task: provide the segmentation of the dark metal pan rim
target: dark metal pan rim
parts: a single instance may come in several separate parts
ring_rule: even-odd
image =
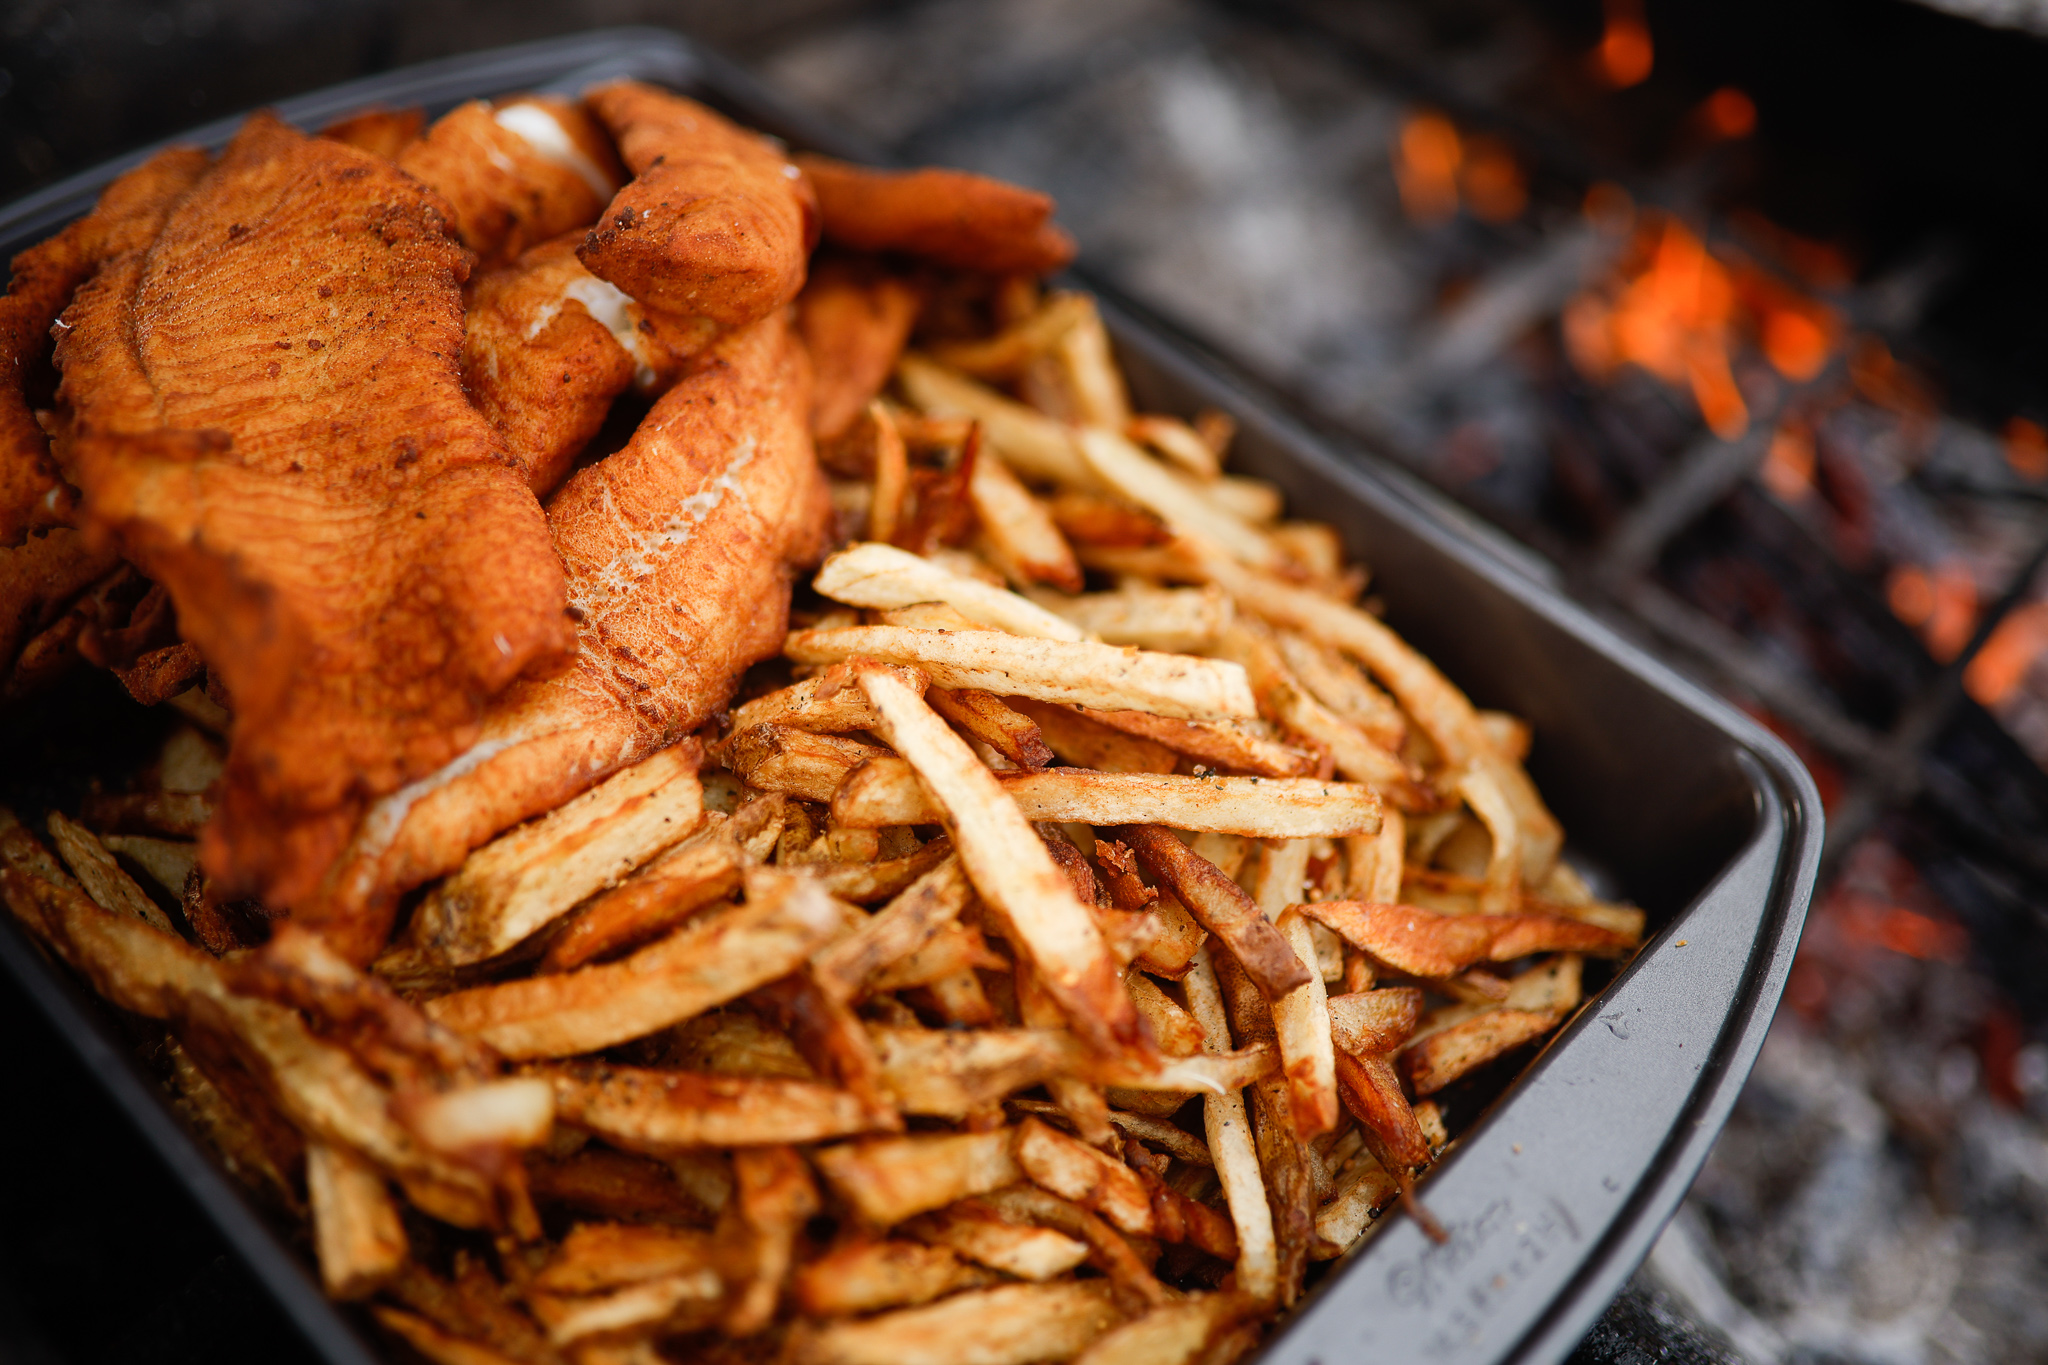
[[[1321,1365],[1397,1351],[1440,1361],[1561,1361],[1645,1254],[1696,1174],[1751,1068],[1783,987],[1818,867],[1821,807],[1810,776],[1785,745],[1731,705],[1711,696],[1565,599],[1541,562],[1401,471],[1342,451],[1206,347],[1096,280],[1083,281],[1102,296],[1115,339],[1191,391],[1261,427],[1292,462],[1415,535],[1436,558],[1468,574],[1716,734],[1753,807],[1744,838],[1709,883],[1545,1049],[1425,1183],[1433,1207],[1454,1214],[1451,1247],[1430,1250],[1407,1220],[1394,1219],[1327,1277],[1263,1351],[1261,1361]],[[1599,1227],[1580,1229],[1570,1201],[1514,1204],[1530,1175],[1512,1168],[1524,1148],[1512,1140],[1547,1101],[1603,1082],[1577,1073],[1598,1048],[1656,1036],[1611,1007],[1694,953],[1673,936],[1724,922],[1743,942],[1716,942],[1731,987],[1717,1026],[1685,1037],[1696,1044],[1682,1098],[1661,1108],[1655,1150],[1633,1158],[1625,1182],[1592,1170],[1613,1198]],[[357,1310],[326,1300],[312,1272],[182,1124],[99,1003],[45,959],[11,922],[0,921],[0,966],[51,1023],[318,1353],[332,1365],[376,1365]],[[832,128],[783,106],[747,75],[666,29],[614,28],[445,59],[312,92],[277,104],[281,116],[307,127],[377,103],[447,108],[465,99],[530,88],[573,92],[600,78],[629,75],[692,90],[793,141],[858,156]],[[0,241],[23,246],[85,210],[106,182],[151,154],[152,146],[66,179],[0,209]],[[174,140],[224,146],[241,119],[212,123]],[[1465,1218],[1462,1197],[1473,1184],[1492,1192]],[[1620,1104],[1612,1078],[1586,1098]]]

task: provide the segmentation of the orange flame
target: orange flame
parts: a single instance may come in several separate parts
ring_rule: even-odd
[[[1848,938],[1926,961],[1962,962],[1968,954],[1969,942],[1967,931],[1960,925],[1850,891],[1837,897],[1835,918]]]
[[[2000,705],[2020,686],[2036,659],[2048,648],[2048,603],[2034,602],[2016,608],[2001,619],[1964,671],[1964,687],[1972,698],[1988,708]]]
[[[1957,562],[1938,566],[1931,574],[1920,566],[1908,564],[1895,567],[1888,576],[1886,588],[1888,603],[1897,619],[1919,631],[1931,657],[1945,663],[1955,658],[1967,643],[1978,618],[1979,602],[1977,584],[1967,568]]]
[[[2017,415],[2007,423],[2003,431],[2005,456],[2011,468],[2022,477],[2037,480],[2048,477],[2048,435],[2038,423]]]
[[[1429,110],[1410,115],[1400,130],[1395,147],[1394,170],[1404,209],[1414,221],[1428,223],[1439,222],[1456,215],[1459,202],[1458,173],[1464,158],[1464,145],[1455,125],[1443,115]]]
[[[1816,463],[1816,454],[1812,434],[1799,425],[1788,423],[1775,431],[1759,474],[1768,489],[1783,502],[1798,503],[1812,491]]]
[[[1651,74],[1654,57],[1652,40],[1640,0],[1607,0],[1602,38],[1590,57],[1595,76],[1613,89],[1624,89],[1640,83]]]
[[[1500,140],[1482,135],[1467,139],[1461,183],[1466,200],[1475,216],[1485,221],[1498,224],[1510,222],[1521,216],[1527,205],[1528,198],[1526,176],[1512,150]]]
[[[1749,136],[1754,130],[1758,119],[1754,101],[1746,92],[1734,87],[1722,87],[1703,101],[1696,112],[1697,125],[1710,137],[1725,140],[1736,140]]]

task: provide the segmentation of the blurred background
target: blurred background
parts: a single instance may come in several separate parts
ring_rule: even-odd
[[[1629,0],[893,0],[333,0],[15,0],[0,19],[0,201],[185,127],[303,90],[436,56],[600,25],[658,22],[703,39],[890,159],[962,165],[1051,190],[1087,268],[1295,403],[1338,440],[1402,465],[1530,549],[1532,569],[1783,735],[1812,767],[1829,811],[1828,865],[1782,1012],[1743,1102],[1682,1213],[1577,1359],[1911,1362],[2048,1360],[2048,601],[2048,28],[2040,0],[1726,0],[1710,7]],[[284,1328],[21,1006],[0,1001],[10,1115],[0,1126],[0,1358],[42,1362],[296,1358]]]

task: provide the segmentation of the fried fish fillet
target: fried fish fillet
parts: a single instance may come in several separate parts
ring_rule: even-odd
[[[906,253],[949,267],[997,273],[1049,274],[1069,264],[1076,252],[1072,237],[1051,222],[1053,199],[1041,193],[966,172],[937,168],[897,172],[861,167],[811,153],[795,158],[816,191],[825,239],[858,251]]]
[[[810,276],[798,300],[799,329],[816,370],[812,425],[815,437],[827,442],[844,433],[885,386],[907,341],[923,302],[922,291],[911,281],[888,270],[872,258],[821,255],[813,261]]]
[[[107,257],[145,245],[155,237],[169,211],[191,188],[209,161],[199,148],[173,146],[109,184],[92,212],[14,258],[8,292],[0,302],[0,419],[0,547],[18,547],[32,530],[69,524],[71,498],[51,460],[48,440],[34,414],[29,388],[46,368],[51,328],[75,291]],[[0,559],[0,612],[15,603],[19,595],[9,581],[17,572]],[[51,547],[42,547],[27,575],[45,575]]]
[[[419,138],[425,126],[425,111],[417,106],[403,109],[373,108],[335,121],[320,129],[318,136],[350,145],[388,159],[396,159],[403,150]]]
[[[607,207],[579,253],[587,268],[641,302],[681,317],[700,317],[730,330],[765,317],[792,301],[803,284],[807,257],[817,238],[816,206],[800,171],[768,141],[688,99],[625,80],[588,92],[586,102],[616,138],[625,163],[635,176]]]
[[[146,248],[113,257],[74,297],[56,350],[63,429],[55,451],[82,496],[86,521],[171,592],[180,630],[225,682],[237,715],[218,819],[206,832],[202,857],[224,891],[288,908],[307,902],[369,802],[438,767],[473,742],[485,704],[530,665],[557,660],[574,644],[560,569],[542,512],[489,425],[466,401],[458,374],[465,251],[449,234],[440,200],[384,160],[255,115]]]
[[[368,813],[311,916],[349,930],[336,945],[360,960],[381,946],[397,894],[456,867],[468,851],[522,818],[553,808],[609,773],[680,739],[726,703],[746,667],[779,651],[795,570],[821,555],[830,515],[829,496],[808,439],[809,365],[786,317],[781,312],[729,337],[657,402],[626,448],[576,473],[549,504],[549,520],[565,567],[581,648],[573,662],[549,677],[521,679],[491,708],[477,741],[437,771],[378,802]]]
[[[459,107],[436,122],[422,138],[403,147],[396,158],[398,166],[441,195],[454,210],[454,225],[463,242],[487,263],[511,259],[528,248],[593,222],[623,178],[608,140],[580,105],[552,96],[528,96],[493,105],[477,100]]]
[[[463,378],[473,403],[496,426],[536,495],[544,497],[564,478],[577,455],[602,425],[612,402],[630,386],[650,396],[665,390],[714,336],[716,328],[706,320],[678,320],[644,306],[586,270],[575,254],[583,235],[576,232],[525,252],[514,263],[483,273],[470,287],[462,355]]]

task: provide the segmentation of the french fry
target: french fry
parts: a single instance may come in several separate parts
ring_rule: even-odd
[[[528,1280],[527,1289],[562,1295],[589,1294],[635,1282],[657,1279],[717,1266],[720,1247],[715,1236],[702,1230],[622,1223],[580,1224],[569,1231],[548,1261]]]
[[[1326,901],[1301,905],[1301,912],[1329,926],[1352,944],[1397,971],[1424,978],[1448,977],[1483,961],[1506,962],[1538,952],[1583,952],[1620,954],[1631,946],[1622,936],[1590,924],[1558,916],[1528,913],[1511,915],[1442,915],[1415,906],[1381,905],[1350,901]]]
[[[961,1293],[929,1305],[797,1331],[790,1341],[790,1365],[1025,1365],[1029,1362],[1066,1359],[1078,1353],[1121,1318],[1106,1281],[1082,1280],[1040,1284],[1017,1284]]]
[[[1075,448],[1072,436],[1063,425],[915,352],[907,352],[898,363],[897,379],[912,404],[930,415],[969,417],[982,423],[983,437],[1016,472],[1032,481],[1086,489],[1097,488],[1099,482]]]
[[[866,759],[884,755],[884,749],[839,735],[813,732],[768,723],[735,733],[726,746],[726,763],[749,785],[765,791],[782,792],[812,801],[829,802],[845,776]]]
[[[370,1310],[380,1324],[404,1341],[423,1357],[437,1365],[528,1365],[521,1357],[508,1355],[449,1331],[423,1316],[382,1304],[374,1304]]]
[[[1318,1259],[1331,1259],[1346,1252],[1373,1222],[1401,1196],[1401,1185],[1369,1154],[1362,1154],[1358,1163],[1340,1179],[1333,1197],[1317,1214],[1315,1225],[1317,1242],[1313,1255]]]
[[[934,710],[968,736],[987,745],[1019,768],[1034,770],[1043,768],[1055,756],[1045,743],[1034,721],[987,692],[928,688],[924,698]]]
[[[823,595],[856,606],[877,610],[898,609],[925,602],[944,602],[981,626],[1010,634],[1060,641],[1083,641],[1086,635],[1070,623],[1018,594],[949,571],[930,561],[890,545],[866,542],[842,550],[827,559],[814,578],[814,588]]]
[[[451,966],[480,962],[515,946],[599,889],[608,885],[692,831],[701,812],[702,791],[696,773],[702,751],[687,740],[619,773],[552,812],[497,839],[471,854],[455,874],[433,890],[415,911],[408,934],[414,948],[428,958]]]
[[[994,777],[913,691],[880,670],[857,670],[858,680],[882,719],[883,736],[914,765],[947,812],[963,867],[985,902],[1003,917],[1075,1028],[1105,1051],[1144,1050],[1142,1029],[1094,920],[1076,899],[1038,837],[1012,803],[1004,800]]]
[[[1140,711],[1111,711],[1087,709],[1080,714],[1103,725],[1152,740],[1175,751],[1209,763],[1267,777],[1303,777],[1313,774],[1319,765],[1316,756],[1269,740],[1235,723],[1193,722],[1156,716]]]
[[[1398,756],[1380,748],[1313,698],[1289,672],[1269,635],[1255,624],[1239,620],[1223,632],[1218,645],[1223,654],[1244,666],[1262,711],[1287,730],[1328,751],[1338,773],[1352,781],[1370,784],[1401,804],[1418,804],[1413,776]]]
[[[110,850],[89,830],[53,810],[47,822],[55,848],[90,897],[104,909],[117,914],[126,914],[166,932],[173,932],[169,919],[148,895],[121,868]]]
[[[566,1347],[600,1335],[652,1329],[687,1330],[711,1325],[726,1289],[717,1272],[707,1266],[632,1282],[592,1294],[572,1296],[542,1291],[529,1292],[527,1302],[535,1317],[541,1321],[552,1344]],[[586,1352],[576,1352],[577,1365],[597,1365]]]
[[[581,1062],[541,1067],[533,1073],[552,1087],[557,1115],[625,1149],[660,1156],[689,1148],[811,1142],[870,1131],[877,1126],[874,1114],[853,1096],[835,1086],[780,1078],[722,1076]]]
[[[561,1359],[532,1319],[516,1307],[502,1286],[477,1258],[461,1250],[455,1254],[452,1280],[443,1280],[415,1262],[409,1263],[384,1291],[436,1330],[456,1339],[463,1349],[452,1355],[432,1357],[465,1365],[491,1365],[508,1359],[526,1365],[555,1365]]]
[[[863,905],[889,900],[901,893],[951,855],[951,841],[942,837],[929,842],[903,857],[869,862],[798,864],[803,874],[816,880],[832,895],[842,900]],[[870,832],[847,830],[838,833],[849,834]]]
[[[872,489],[867,526],[868,539],[885,544],[893,542],[903,525],[906,500],[910,485],[910,472],[905,444],[888,409],[878,401],[869,406],[868,418],[874,432]]]
[[[494,1147],[530,1148],[546,1141],[554,1121],[554,1098],[548,1085],[532,1078],[508,1077],[421,1095],[401,1095],[394,1104],[394,1111],[412,1132],[431,1147],[452,1154]]]
[[[1494,748],[1510,761],[1519,764],[1525,762],[1531,747],[1533,735],[1530,725],[1522,718],[1500,711],[1482,710],[1477,713],[1480,725]]]
[[[1021,1169],[1036,1184],[1098,1214],[1121,1231],[1192,1243],[1222,1260],[1236,1260],[1238,1240],[1229,1222],[1211,1210],[1161,1185],[1149,1185],[1133,1168],[1030,1117],[1016,1129],[1016,1159]]]
[[[1328,1001],[1333,1041],[1338,1050],[1353,1054],[1387,1053],[1399,1048],[1413,1035],[1421,1013],[1422,993],[1419,989],[1394,987],[1333,996]]]
[[[933,1213],[922,1215],[901,1226],[902,1233],[930,1244],[947,1247],[980,1264],[1022,1280],[1043,1282],[1069,1271],[1089,1258],[1089,1244],[1048,1228],[1007,1221],[988,1205],[972,1198]]]
[[[948,849],[949,855],[859,927],[820,950],[812,960],[812,970],[822,989],[843,1002],[856,999],[876,972],[913,954],[960,914],[972,897],[972,888],[959,861]]]
[[[1236,1267],[1237,1287],[1262,1302],[1274,1302],[1280,1290],[1278,1256],[1272,1214],[1241,1091],[1204,1097],[1206,1141],[1227,1200],[1239,1249]],[[1213,1053],[1225,1049],[1229,1035],[1227,1013],[1207,948],[1196,955],[1185,980],[1190,1010],[1205,1032],[1205,1048]]]
[[[157,834],[188,838],[197,837],[212,818],[212,804],[204,794],[162,791],[127,793],[95,793],[82,803],[80,820],[94,829],[109,832]]]
[[[1357,1054],[1345,1052],[1338,1054],[1336,1071],[1345,1106],[1359,1122],[1366,1146],[1379,1164],[1399,1180],[1429,1164],[1430,1152],[1387,1053],[1376,1052]]]
[[[905,1112],[958,1119],[984,1109],[1009,1094],[1043,1082],[1069,1063],[1074,1051],[1064,1033],[1048,1028],[998,1029],[959,1031],[876,1027],[871,1030],[882,1067],[883,1082],[895,1104]]]
[[[1215,480],[1222,472],[1218,454],[1191,426],[1177,418],[1158,415],[1142,415],[1131,418],[1125,425],[1124,433],[1130,440],[1148,446],[1187,474],[1201,481]]]
[[[1075,766],[1107,772],[1139,772],[1172,773],[1178,765],[1178,755],[1166,746],[1112,729],[1074,709],[1054,703],[1012,697],[1009,705],[1038,725],[1041,740],[1057,758]]]
[[[1492,914],[1511,913],[1520,907],[1521,849],[1516,812],[1504,795],[1493,773],[1474,769],[1459,776],[1456,790],[1487,830],[1491,843],[1480,899],[1481,911]]]
[[[990,780],[1030,822],[1073,822],[1099,826],[1142,824],[1271,838],[1338,836],[1377,830],[1381,813],[1379,797],[1366,786],[1314,780],[1099,772],[1074,768],[1055,768],[1033,773],[988,774]],[[940,818],[940,806],[928,787],[903,760],[884,755],[867,761],[850,773],[832,799],[834,821],[855,829],[932,823]]]
[[[1085,562],[1088,547],[1142,547],[1163,545],[1171,541],[1174,533],[1154,514],[1117,497],[1067,490],[1054,495],[1048,509],[1058,529],[1074,544],[1084,547],[1079,557]]]
[[[963,1289],[983,1287],[995,1279],[946,1247],[893,1239],[872,1239],[849,1242],[798,1268],[793,1281],[793,1295],[801,1311],[814,1318],[832,1318],[924,1303]]]
[[[1213,647],[1234,616],[1229,598],[1214,588],[1164,589],[1127,585],[1117,591],[1070,596],[1042,591],[1033,595],[1033,600],[1107,643],[1174,653],[1204,653]]]
[[[1266,846],[1255,885],[1255,897],[1262,913],[1272,918],[1306,970],[1308,981],[1282,996],[1269,998],[1278,1045],[1289,1086],[1292,1120],[1297,1136],[1304,1142],[1335,1127],[1339,1116],[1330,1017],[1322,974],[1316,965],[1316,953],[1308,919],[1289,906],[1298,897],[1306,875],[1309,849],[1306,839]]]
[[[743,1338],[757,1334],[769,1325],[804,1222],[820,1210],[820,1200],[808,1166],[792,1146],[744,1147],[733,1154],[735,1197],[732,1206],[743,1234],[745,1277],[726,1312],[723,1326],[728,1337]]]
[[[1075,1365],[1195,1365],[1210,1358],[1205,1353],[1232,1328],[1263,1312],[1265,1306],[1251,1296],[1227,1291],[1200,1295],[1155,1307],[1144,1315],[1109,1331],[1075,1359]]]
[[[1001,970],[1009,964],[990,952],[980,932],[956,922],[941,926],[924,945],[910,954],[880,969],[867,982],[869,992],[880,993],[930,985],[944,978],[982,968]]]
[[[1201,1053],[1205,1036],[1201,1027],[1190,1014],[1168,996],[1155,982],[1140,972],[1125,977],[1125,987],[1160,1047],[1169,1056],[1183,1057]]]
[[[891,1226],[912,1216],[1003,1187],[1023,1178],[1013,1153],[1011,1130],[999,1129],[991,1132],[878,1138],[820,1148],[813,1153],[814,1164],[833,1190],[865,1221],[879,1227]]]
[[[1406,736],[1407,722],[1395,701],[1371,682],[1359,668],[1337,650],[1297,631],[1284,629],[1274,631],[1273,639],[1284,664],[1316,700],[1380,748],[1398,755]]]
[[[1401,1065],[1418,1095],[1433,1094],[1460,1077],[1554,1028],[1559,1020],[1551,1013],[1502,1008],[1489,1010],[1421,1038],[1401,1053]]]
[[[191,842],[132,835],[106,835],[100,841],[110,852],[133,859],[160,886],[173,897],[180,896],[191,872],[197,864],[197,845]]]
[[[1216,494],[1226,486],[1222,480],[1193,486],[1185,482],[1116,432],[1085,427],[1076,433],[1075,443],[1091,471],[1101,483],[1160,517],[1179,536],[1199,536],[1248,564],[1266,568],[1277,565],[1280,557],[1270,541],[1233,512],[1221,506]]]
[[[1114,1143],[1106,1101],[1100,1088],[1071,1075],[1048,1074],[1044,1082],[1049,1093],[1085,1141],[1106,1148]],[[1036,972],[1027,964],[1020,964],[1013,976],[1017,1009],[1021,1021],[1027,1028],[1057,1030],[1065,1023],[1058,1002],[1040,981]],[[1047,842],[1055,847],[1064,847],[1079,861],[1078,853],[1063,840]],[[1084,904],[1092,904],[1093,896],[1081,897]]]
[[[1194,853],[1166,830],[1154,825],[1135,825],[1118,830],[1115,837],[1126,844],[1154,877],[1171,888],[1183,906],[1244,966],[1247,974],[1270,1001],[1308,983],[1312,974],[1277,928],[1263,916],[1256,903],[1210,862]],[[1204,1020],[1212,1046],[1217,1036]]]
[[[308,1143],[306,1155],[306,1187],[313,1220],[314,1241],[324,1289],[332,1297],[347,1300],[365,1298],[398,1273],[410,1252],[395,1203],[376,1168],[351,1152],[322,1142]]]
[[[1161,1148],[1175,1158],[1198,1165],[1213,1167],[1214,1163],[1204,1143],[1179,1127],[1143,1115],[1113,1110],[1109,1118],[1116,1127],[1131,1135]]]
[[[562,1160],[529,1159],[526,1166],[528,1184],[536,1201],[610,1218],[627,1218],[685,1225],[708,1223],[717,1210],[682,1188],[668,1170],[652,1160],[592,1144]]]
[[[1256,709],[1240,668],[1227,662],[1130,650],[1085,641],[1031,639],[990,630],[950,631],[877,626],[793,632],[785,643],[785,654],[800,663],[831,664],[857,657],[917,667],[939,685],[1115,709],[1140,709],[1187,719],[1206,720],[1251,716]]]
[[[841,663],[784,688],[750,700],[732,712],[732,734],[771,722],[794,729],[833,733],[870,729],[875,719],[863,693],[853,685],[850,668]],[[906,683],[921,689],[924,685],[923,675],[907,668],[901,672]]]
[[[1224,554],[1196,543],[1181,548],[1198,559],[1205,574],[1232,594],[1240,608],[1333,645],[1360,661],[1388,688],[1436,746],[1443,760],[1454,768],[1479,767],[1491,773],[1515,811],[1522,839],[1524,876],[1540,881],[1555,861],[1563,835],[1524,772],[1493,749],[1469,699],[1418,652],[1377,619],[1357,609],[1237,564]]]
[[[1245,1091],[1256,1152],[1271,1211],[1275,1238],[1277,1302],[1290,1306],[1299,1296],[1309,1258],[1316,1198],[1311,1166],[1315,1159],[1312,1147],[1298,1136],[1292,1103],[1290,1078],[1282,1073],[1260,1079]],[[1241,1044],[1275,1045],[1274,1010],[1233,959],[1223,957],[1212,960],[1233,1033]],[[1255,883],[1261,868],[1251,870]]]
[[[813,882],[759,869],[748,877],[748,903],[733,910],[696,920],[646,948],[613,963],[473,988],[430,1001],[425,1009],[437,1022],[480,1039],[513,1059],[566,1056],[610,1046],[663,1028],[734,998],[789,971],[841,929],[840,908]]]
[[[813,1072],[839,1086],[867,1108],[878,1130],[900,1130],[900,1117],[886,1102],[882,1064],[870,1034],[848,1004],[827,992],[818,982],[814,968],[806,967],[756,992],[750,999],[755,1009],[768,1015],[789,1038]]]
[[[563,972],[669,931],[703,908],[732,894],[741,884],[746,857],[726,817],[707,812],[703,826],[641,868],[634,876],[583,905],[550,944],[541,962],[541,972]]]
[[[1019,481],[1002,459],[984,456],[976,460],[969,479],[969,493],[992,556],[1014,584],[1047,584],[1067,592],[1079,592],[1084,584],[1080,565],[1048,508]]]
[[[1032,313],[985,340],[934,343],[929,352],[934,360],[962,373],[982,379],[1002,381],[1017,378],[1029,361],[1049,351],[1065,332],[1089,314],[1092,302],[1084,295],[1064,290],[1050,295]]]

